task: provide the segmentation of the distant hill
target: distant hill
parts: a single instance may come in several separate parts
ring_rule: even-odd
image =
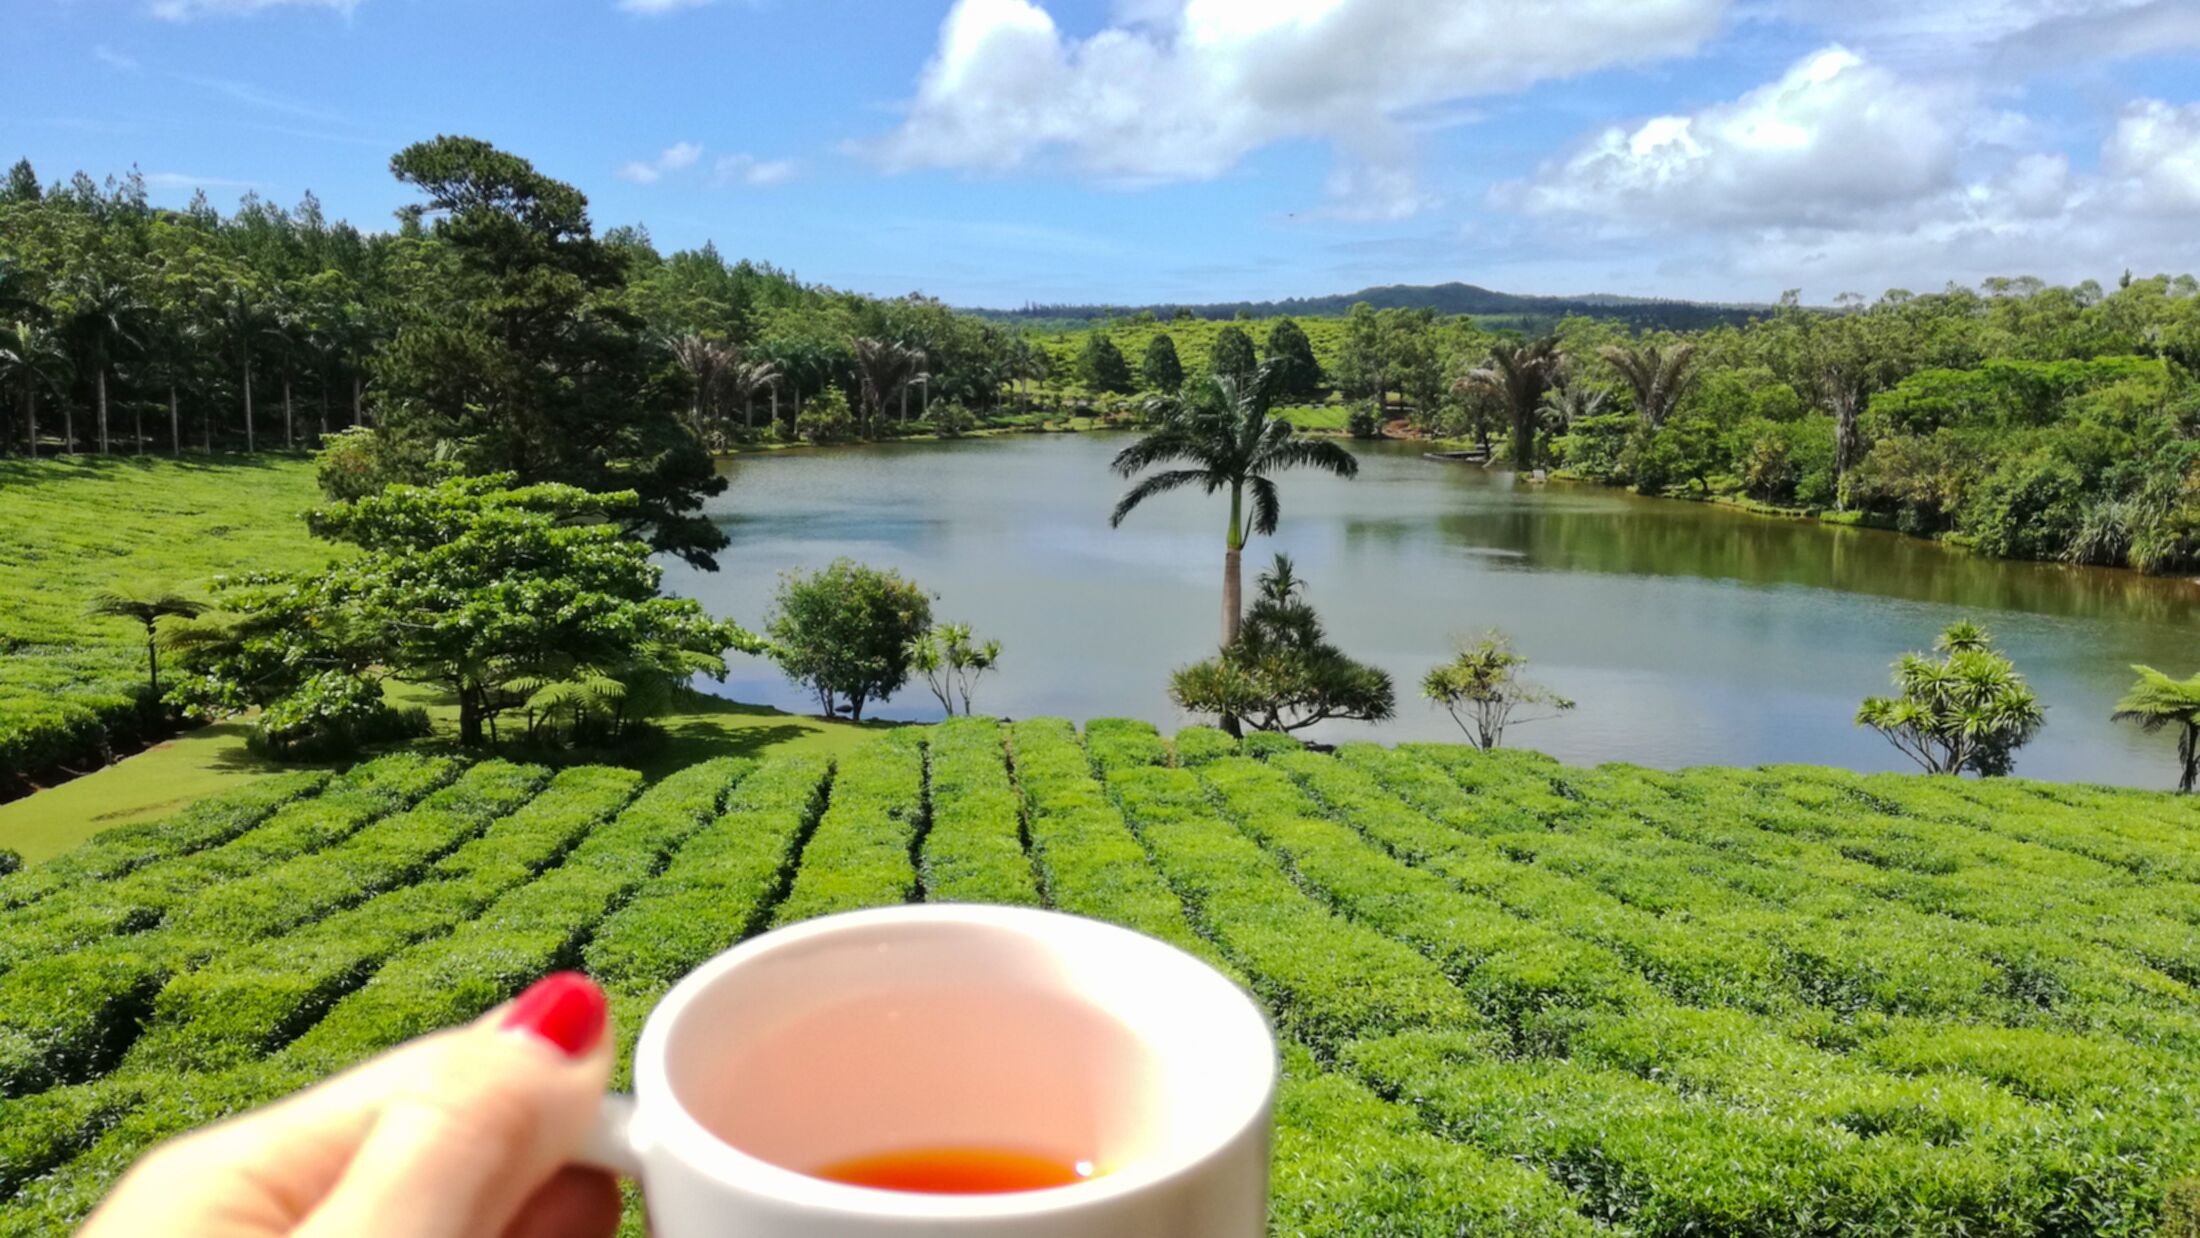
[[[974,309],[967,312],[999,321],[1067,327],[1149,311],[1164,320],[1184,311],[1203,319],[1340,316],[1362,301],[1376,308],[1431,308],[1441,313],[1520,319],[1524,325],[1580,316],[1621,321],[1638,326],[1689,329],[1743,322],[1769,313],[1771,306],[1712,303],[1599,294],[1575,296],[1542,296],[1505,293],[1466,283],[1453,282],[1434,285],[1394,285],[1366,288],[1353,293],[1276,301],[1184,305],[1171,303],[1133,306],[1087,304],[1027,305],[1019,309]]]

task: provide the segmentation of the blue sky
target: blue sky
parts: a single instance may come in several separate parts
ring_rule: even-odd
[[[2016,273],[2068,281],[2200,266],[2200,0],[1057,0],[10,0],[1,24],[0,157],[28,156],[46,178],[141,168],[159,200],[181,204],[199,184],[225,208],[248,188],[285,204],[312,189],[330,213],[379,228],[406,198],[385,163],[405,143],[446,131],[491,139],[588,192],[599,224],[643,223],[663,247],[701,244],[783,265],[808,279],[885,295],[921,289],[960,304],[1265,298],[1458,279],[1526,293],[1611,292],[1765,301],[1794,286],[1810,300]]]

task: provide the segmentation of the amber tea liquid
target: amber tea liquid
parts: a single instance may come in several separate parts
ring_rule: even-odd
[[[936,1194],[994,1194],[1041,1190],[1084,1182],[1095,1176],[1094,1164],[1015,1150],[977,1147],[937,1147],[895,1151],[842,1160],[813,1171],[813,1176],[842,1184],[896,1191]]]

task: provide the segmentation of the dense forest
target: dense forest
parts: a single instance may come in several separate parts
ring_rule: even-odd
[[[424,199],[398,209],[394,226],[378,231],[328,219],[312,196],[290,209],[250,196],[225,216],[200,196],[183,211],[154,208],[136,175],[100,183],[85,174],[48,186],[22,161],[0,186],[0,391],[10,412],[0,447],[17,454],[259,449],[313,445],[350,426],[381,431],[370,461],[352,444],[332,457],[332,468],[362,471],[352,490],[420,468],[439,451],[474,471],[507,467],[525,477],[595,483],[595,473],[647,478],[662,549],[708,552],[709,531],[679,523],[711,480],[706,450],[762,436],[821,438],[887,433],[929,415],[938,423],[998,407],[1010,385],[1034,376],[1035,351],[1013,333],[918,296],[887,301],[803,284],[766,264],[727,261],[712,247],[662,254],[637,227],[594,231],[583,195],[512,156],[468,139],[438,139],[398,154],[391,171]],[[461,218],[480,192],[502,205],[494,235],[471,235]]]
[[[346,427],[371,427],[324,455],[323,478],[337,498],[448,469],[639,489],[653,545],[707,563],[720,536],[694,514],[717,485],[707,452],[764,439],[815,441],[964,430],[1031,404],[1127,418],[1200,376],[1279,366],[1285,399],[1335,410],[1302,425],[1411,433],[1499,446],[1516,465],[1650,492],[1722,497],[1961,540],[1989,554],[2182,572],[2200,561],[2200,286],[2189,274],[2057,287],[2023,277],[1805,309],[1793,293],[1768,310],[1696,305],[1714,325],[1650,330],[1638,316],[1685,303],[1506,297],[1463,285],[1369,291],[1412,306],[1357,304],[1340,316],[1252,318],[1254,311],[1333,308],[1325,301],[1145,310],[1081,331],[984,320],[919,295],[887,300],[808,285],[764,263],[728,260],[712,247],[662,254],[640,228],[593,229],[582,194],[481,143],[443,138],[402,151],[391,170],[416,196],[384,231],[328,220],[312,197],[289,210],[249,196],[227,216],[200,198],[181,211],[152,207],[138,178],[46,184],[23,162],[0,185],[0,375],[10,452],[210,450],[315,444]],[[1460,297],[1489,310],[1576,309],[1541,335],[1491,325]],[[466,198],[484,184],[501,204],[497,236],[463,235]]]

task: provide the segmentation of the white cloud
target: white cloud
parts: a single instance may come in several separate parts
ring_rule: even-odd
[[[1121,185],[1212,178],[1263,145],[1295,138],[1325,140],[1342,147],[1349,162],[1382,166],[1394,181],[1405,123],[1416,110],[1618,65],[1688,53],[1716,31],[1726,0],[1503,0],[1433,5],[1420,0],[1138,0],[1109,27],[1083,39],[1066,35],[1034,0],[956,0],[899,128],[863,149],[889,171],[925,168],[1010,169],[1057,156],[1087,174]]]
[[[1968,103],[1946,88],[1909,83],[1836,45],[1809,55],[1776,80],[1726,103],[1689,115],[1658,116],[1631,128],[1610,128],[1569,157],[1544,165],[1527,184],[1505,187],[1498,199],[1536,212],[1604,216],[1616,221],[1664,219],[1723,224],[1836,223],[1955,186]]]
[[[2200,212],[2200,103],[2180,107],[2156,100],[2141,100],[2126,107],[2104,148],[2102,162],[2105,172],[2123,182],[2125,191],[2121,196],[2135,209],[2152,214],[2170,214]]]
[[[721,156],[714,165],[713,183],[720,185],[738,184],[750,187],[766,187],[779,184],[792,179],[801,170],[794,160],[763,160],[747,153]]]
[[[1605,131],[1491,198],[1542,225],[1543,241],[1585,256],[1599,252],[1657,255],[1668,282],[1770,290],[1801,284],[1822,299],[1842,290],[1921,286],[2021,272],[2068,280],[2184,267],[2200,260],[2200,237],[2188,225],[2200,205],[2200,105],[2135,100],[2101,139],[2099,172],[2081,171],[2022,117],[1980,107],[1959,89],[1898,74],[1842,48],[1827,48],[1729,103]]]
[[[202,17],[245,16],[279,8],[321,8],[349,16],[361,0],[151,0],[149,10],[154,16],[169,20],[184,21]]]
[[[629,162],[618,169],[617,175],[631,182],[647,185],[656,183],[668,174],[680,172],[695,166],[704,151],[699,144],[682,141],[667,148],[654,159]]]
[[[141,66],[135,58],[123,53],[116,51],[101,43],[93,48],[93,56],[96,60],[113,68],[124,71],[135,71]]]
[[[1838,0],[1761,0],[1744,5],[1744,15],[1770,17],[1816,29],[1870,54],[1875,61],[1908,67],[1980,65],[1991,62],[2006,66],[2043,67],[2107,61],[2200,45],[2200,7],[2192,0]]]

